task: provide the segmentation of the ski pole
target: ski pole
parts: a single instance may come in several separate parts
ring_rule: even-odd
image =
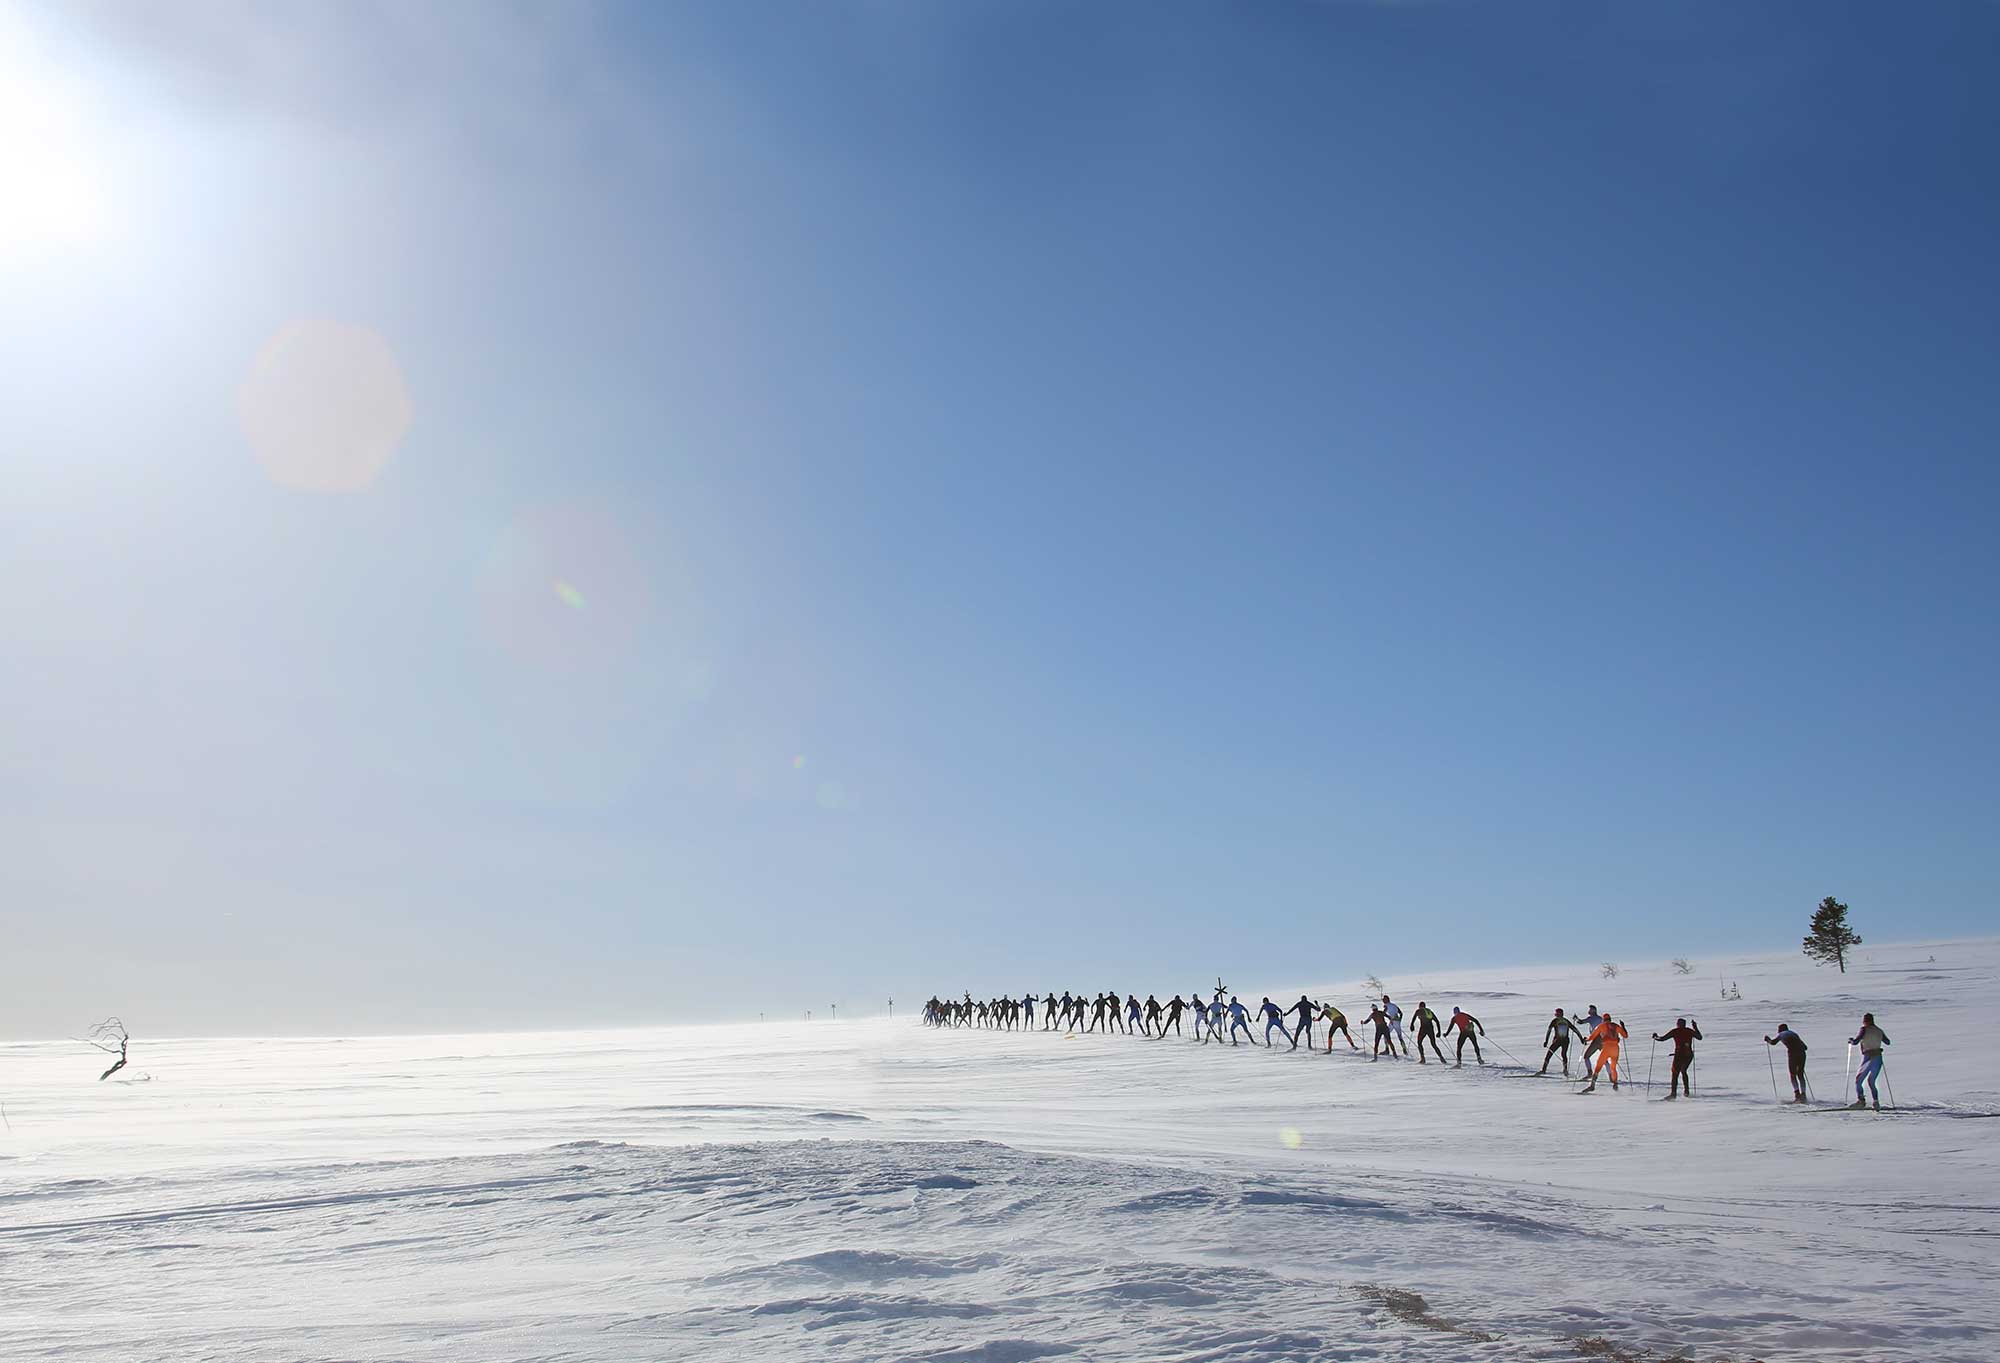
[[[1647,1087],[1647,1097],[1650,1098],[1657,1047],[1657,1041],[1655,1040],[1649,1053],[1649,1065]]]
[[[1891,1097],[1891,1111],[1898,1110],[1893,1090],[1893,1080],[1887,1075],[1886,1067],[1881,1071],[1883,1080],[1889,1089]]]
[[[1770,1080],[1775,1102],[1779,1101],[1779,1097],[1775,1079],[1775,1065],[1773,1048],[1767,1045],[1767,1067],[1770,1072]]]

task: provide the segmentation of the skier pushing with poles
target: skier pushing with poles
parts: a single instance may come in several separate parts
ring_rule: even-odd
[[[1581,1037],[1577,1024],[1567,1016],[1562,1008],[1556,1007],[1553,1017],[1545,1030],[1545,1058],[1538,1073],[1546,1075],[1549,1062],[1560,1052],[1562,1058],[1563,1076],[1569,1077],[1569,1047],[1573,1036]]]
[[[1371,1062],[1376,1061],[1385,1050],[1393,1059],[1398,1057],[1390,1032],[1391,1021],[1381,1006],[1377,1005],[1372,1008],[1366,1019],[1374,1028]]]
[[[1482,1023],[1472,1015],[1454,1006],[1449,1025],[1457,1028],[1458,1034],[1455,1050],[1455,1067],[1462,1067],[1463,1050],[1468,1043],[1472,1045],[1477,1063],[1483,1066],[1484,1062],[1478,1038],[1485,1030]]]
[[[1602,1045],[1596,1038],[1598,1029],[1603,1019],[1597,1006],[1592,1004],[1584,1016],[1578,1029],[1586,1043],[1582,1055],[1582,1066],[1587,1074],[1591,1072],[1593,1059]]]
[[[1865,1109],[1868,1105],[1862,1098],[1862,1088],[1865,1080],[1875,1111],[1880,1111],[1879,1094],[1876,1089],[1876,1080],[1883,1072],[1883,1049],[1891,1043],[1885,1032],[1876,1024],[1872,1012],[1863,1016],[1861,1029],[1847,1044],[1860,1046],[1864,1060],[1854,1076],[1855,1100],[1850,1106],[1851,1110]]]
[[[1416,1027],[1416,1050],[1420,1065],[1426,1063],[1425,1048],[1427,1042],[1441,1064],[1445,1063],[1438,1043],[1439,1021],[1434,1011],[1428,1008],[1427,1002],[1420,1000],[1412,1016]]]
[[[1198,992],[1190,996],[1189,1009],[1192,1021],[1194,1039],[1205,1045],[1214,1029],[1214,1015],[1211,1011],[1211,1006],[1202,1002]]]
[[[1806,1042],[1785,1023],[1780,1023],[1775,1037],[1767,1036],[1763,1039],[1768,1046],[1784,1045],[1788,1054],[1788,1071],[1794,1094],[1792,1102],[1800,1104],[1807,1102],[1806,1081],[1805,1077],[1808,1046]]]
[[[1255,1045],[1255,1037],[1248,1023],[1248,1011],[1236,996],[1232,995],[1227,1008],[1230,1025],[1228,1036],[1232,1045],[1236,1045],[1235,1032],[1240,1029]]]
[[[1686,1091],[1687,1096],[1692,1097],[1690,1070],[1694,1061],[1693,1042],[1704,1039],[1697,1024],[1691,1026],[1686,1018],[1678,1018],[1675,1027],[1664,1033],[1653,1035],[1653,1041],[1672,1041],[1674,1046],[1670,1075],[1669,1093],[1666,1100],[1671,1101],[1680,1095],[1676,1088]]]
[[[1326,1046],[1326,1052],[1330,1054],[1336,1031],[1346,1037],[1352,1049],[1358,1052],[1359,1047],[1352,1036],[1346,1016],[1337,1006],[1330,1003],[1322,1005],[1321,1018],[1328,1023]]]
[[[1598,1075],[1609,1069],[1613,1091],[1619,1088],[1618,1061],[1621,1041],[1629,1036],[1628,1029],[1605,1014],[1591,1036],[1591,1041],[1597,1052],[1596,1068],[1591,1071],[1589,1083],[1579,1093],[1590,1093],[1596,1089]]]
[[[1318,1015],[1318,1005],[1302,994],[1300,1000],[1289,1010],[1287,1015],[1296,1014],[1297,1020],[1291,1049],[1297,1049],[1300,1040],[1304,1040],[1307,1050],[1311,1049],[1313,1041],[1311,1028]]]
[[[1285,1025],[1285,1011],[1278,1008],[1269,997],[1264,996],[1258,1015],[1266,1021],[1266,1030],[1263,1044],[1267,1047],[1272,1046],[1271,1032],[1274,1027],[1296,1047],[1296,1040],[1293,1034]]]
[[[1389,1030],[1403,1057],[1407,1058],[1409,1051],[1402,1024],[1403,1010],[1391,1000],[1389,994],[1382,995],[1381,1008],[1388,1021]]]

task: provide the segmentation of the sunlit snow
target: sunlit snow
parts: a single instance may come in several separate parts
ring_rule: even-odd
[[[1493,1033],[1485,1070],[1169,1040],[921,1028],[912,1017],[606,1032],[295,1040],[155,1040],[137,1018],[129,1070],[100,1084],[96,1052],[71,1042],[0,1046],[0,1359],[951,1360],[1688,1359],[1988,1362],[2000,1355],[2000,1215],[1995,1206],[2000,1067],[1977,1022],[2000,974],[2000,942],[1866,947],[1845,976],[1793,956],[1699,961],[1694,976],[1644,962],[1607,981],[1591,966],[1447,972],[1386,981],[1400,1002],[1476,1012]],[[1523,1077],[1503,1048],[1532,1068],[1550,1009],[1597,1003],[1630,1022],[1633,1086],[1579,1097],[1560,1079]],[[1863,1009],[1886,1026],[1897,1113],[1842,1113],[1845,1048]],[[1694,1102],[1647,1101],[1648,1036],[1685,1014],[1703,1028]],[[1778,1106],[1784,1062],[1759,1040],[1782,1020],[1807,1037],[1819,1107]],[[935,984],[1041,994],[1088,981],[967,979]],[[1361,986],[1312,986],[1360,1018]],[[1306,980],[1269,993],[1289,1004]]]

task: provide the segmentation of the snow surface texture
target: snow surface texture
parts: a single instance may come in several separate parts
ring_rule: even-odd
[[[99,1055],[71,1042],[0,1047],[0,1359],[309,1360],[1178,1360],[1788,1359],[1990,1363],[2000,1356],[2000,1179],[2000,1062],[1979,1024],[2000,973],[2000,941],[1866,948],[1845,977],[1792,956],[1705,962],[1693,977],[1648,964],[1604,981],[1594,967],[1445,973],[1386,981],[1400,1002],[1476,1012],[1494,1035],[1485,1069],[1136,1038],[924,1029],[911,1018],[606,1032],[331,1040],[135,1040],[129,1072],[99,1085]],[[1899,1114],[1776,1106],[1763,1036],[1785,1019],[1808,1039],[1821,1104],[1841,1100],[1844,1045],[1865,1007],[1887,1027]],[[1499,1048],[1534,1066],[1548,1012],[1598,1002],[1630,1022],[1636,1087],[1579,1097],[1559,1079],[1522,1077]],[[1694,1102],[1646,1102],[1647,1037],[1682,1014],[1704,1029]],[[1351,982],[1309,991],[1357,1011],[1364,991]],[[1037,993],[1077,981],[1004,981]],[[1718,969],[1744,997],[1719,1001]]]

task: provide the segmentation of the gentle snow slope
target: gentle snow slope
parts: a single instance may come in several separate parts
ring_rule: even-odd
[[[1476,1012],[1499,1043],[1532,1066],[1549,1009],[1599,1002],[1629,1021],[1642,1089],[1651,1032],[1689,1014],[1703,1025],[1698,1101],[1670,1105],[1518,1075],[1492,1046],[1487,1070],[1116,1037],[926,1030],[907,1020],[500,1036],[136,1043],[129,1082],[94,1083],[95,1054],[67,1042],[0,1048],[0,1357],[88,1359],[1031,1359],[1553,1359],[1594,1356],[1990,1363],[2000,1352],[1994,1186],[2000,1063],[1970,1024],[2000,978],[2000,942],[1866,949],[1846,977],[1790,957],[1705,963],[1694,978],[1647,966],[1604,982],[1593,969],[1525,968],[1388,981],[1401,1001]],[[1877,1116],[1775,1106],[1764,1034],[1783,1018],[1808,1037],[1821,1099],[1841,1096],[1843,1046],[1864,1007],[1882,1018],[1901,1112]],[[974,988],[1074,989],[1079,981],[965,981]],[[1717,966],[1744,999],[1718,1001]],[[1360,990],[1313,988],[1355,1009]]]

